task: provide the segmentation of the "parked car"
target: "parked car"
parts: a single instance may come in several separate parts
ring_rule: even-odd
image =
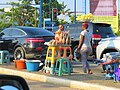
[[[15,27],[11,27],[4,29],[1,33],[2,35],[3,32],[3,35],[1,37],[1,39],[8,40],[12,40],[12,43],[9,45],[7,47],[4,45],[3,47],[6,47],[6,48],[11,54],[12,55],[14,55],[14,58],[17,59],[21,59],[23,58],[28,59],[35,58],[39,58],[43,56],[45,56],[47,48],[48,47],[44,45],[45,42],[49,42],[50,40],[54,38],[54,34],[51,32],[47,30],[40,28],[34,27],[18,26],[13,26]]]
[[[96,48],[98,44],[98,43],[102,38],[115,37],[115,34],[113,32],[110,24],[102,23],[94,23],[90,22],[89,25],[88,29],[92,34],[92,43],[93,55],[96,55]],[[70,33],[70,36],[72,40],[72,46],[71,47],[73,51],[73,55],[75,60],[77,60],[76,57],[76,53],[75,53],[79,43],[79,37],[82,30],[82,22],[78,22],[80,23],[72,24],[67,24],[63,26],[65,26],[65,30],[68,31],[69,29]],[[54,33],[56,30],[53,30]]]
[[[99,44],[96,49],[96,55],[97,59],[99,59],[103,58],[103,54],[109,53],[112,52],[120,52],[120,37],[114,37],[110,38],[102,39],[99,43]]]

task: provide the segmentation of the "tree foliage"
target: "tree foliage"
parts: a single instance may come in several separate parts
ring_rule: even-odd
[[[66,8],[66,5],[64,5],[64,2],[63,2],[60,4],[60,3],[59,4],[57,0],[43,0],[43,18],[51,18],[52,19],[52,8],[57,8],[58,11],[58,15],[60,15],[64,11],[66,14],[70,9],[64,10]],[[39,4],[40,3],[40,0],[35,0],[35,4]],[[59,20],[54,21],[56,22],[57,26],[58,24],[61,24],[61,21],[59,22]],[[62,22],[62,23],[64,23]]]
[[[0,18],[0,29],[2,29],[8,27],[12,25],[11,20],[11,13],[6,13],[2,12],[5,10],[1,9],[0,10],[1,13]]]
[[[31,6],[32,2],[32,0],[18,0],[21,1],[22,5],[18,3],[11,3],[14,7],[12,10],[14,14],[14,20],[13,22],[18,25],[23,26],[30,25],[28,26],[32,25],[30,26],[35,26],[37,27],[39,23],[39,9],[36,8]],[[52,16],[52,8],[57,8],[58,10],[58,16],[64,8],[65,8],[63,4],[59,4],[57,0],[51,0],[49,4],[49,0],[43,0],[43,18],[51,18]],[[40,0],[35,0],[35,4],[38,5],[40,4]]]
[[[22,4],[18,3],[12,3],[14,2],[11,3],[13,7],[11,11],[12,11],[13,15],[13,23],[16,25],[23,26],[27,26],[27,25],[31,26],[29,25],[35,26],[35,20],[37,20],[33,17],[35,17],[35,8],[31,6],[31,2],[32,4],[31,0],[22,0],[22,1]],[[18,0],[20,1],[21,1],[21,0]]]
[[[13,2],[10,3],[12,7],[11,10],[11,12],[6,12],[5,14],[1,15],[0,16],[1,19],[3,19],[7,16],[11,17],[10,18],[10,22],[5,23],[2,21],[0,21],[1,25],[0,26],[1,27],[3,28],[8,27],[12,25],[23,26],[33,26],[38,27],[39,25],[39,8],[34,7],[30,4],[33,4],[33,1],[34,1],[36,5],[40,5],[40,0],[19,0],[21,2],[17,3]],[[66,6],[65,4],[64,6],[64,2],[60,4],[57,0],[43,0],[43,18],[52,18],[52,8],[57,8],[58,12],[58,16],[59,15],[64,11],[64,13],[67,13],[70,9],[65,10]],[[57,19],[56,24],[66,23],[68,23],[63,21],[63,20],[59,22],[59,19],[58,21]],[[0,9],[1,12],[4,12],[4,9]]]
[[[63,25],[69,23],[63,19],[59,19],[59,24]]]

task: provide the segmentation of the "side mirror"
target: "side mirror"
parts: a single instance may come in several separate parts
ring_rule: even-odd
[[[20,77],[21,76],[9,75],[0,75],[0,90],[29,90],[28,84],[27,83],[24,78]]]
[[[2,31],[0,34],[0,36],[1,38],[4,34]]]

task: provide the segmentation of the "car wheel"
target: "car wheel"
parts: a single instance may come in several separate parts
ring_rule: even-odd
[[[76,61],[80,61],[80,58],[76,58],[76,51],[78,46],[75,46],[73,49],[73,59]]]
[[[14,52],[14,59],[17,60],[24,59],[25,58],[25,54],[22,48],[21,47],[17,47]]]

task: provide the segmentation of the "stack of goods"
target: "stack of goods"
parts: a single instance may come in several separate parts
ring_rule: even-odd
[[[119,64],[119,62],[118,58],[120,54],[119,52],[111,52],[109,53],[104,54],[102,59],[105,61],[102,63],[104,69],[106,73],[104,78],[106,81],[106,77],[113,78],[114,78],[115,82],[116,80],[116,78],[117,74],[118,76],[118,81],[120,76],[119,77],[118,73],[120,71],[116,71],[120,69],[117,69]],[[116,76],[115,76],[114,74],[116,74]]]
[[[93,16],[90,12],[89,14],[83,15],[81,15],[77,16],[76,20],[79,22],[89,22],[93,21]]]
[[[59,32],[58,30],[55,35],[55,39],[51,40],[49,43],[49,45],[70,45],[71,44],[71,40],[69,35],[69,31]]]
[[[120,54],[119,52],[109,52],[111,53],[107,53],[103,55],[103,59],[102,57],[103,62],[109,62],[118,58]]]

